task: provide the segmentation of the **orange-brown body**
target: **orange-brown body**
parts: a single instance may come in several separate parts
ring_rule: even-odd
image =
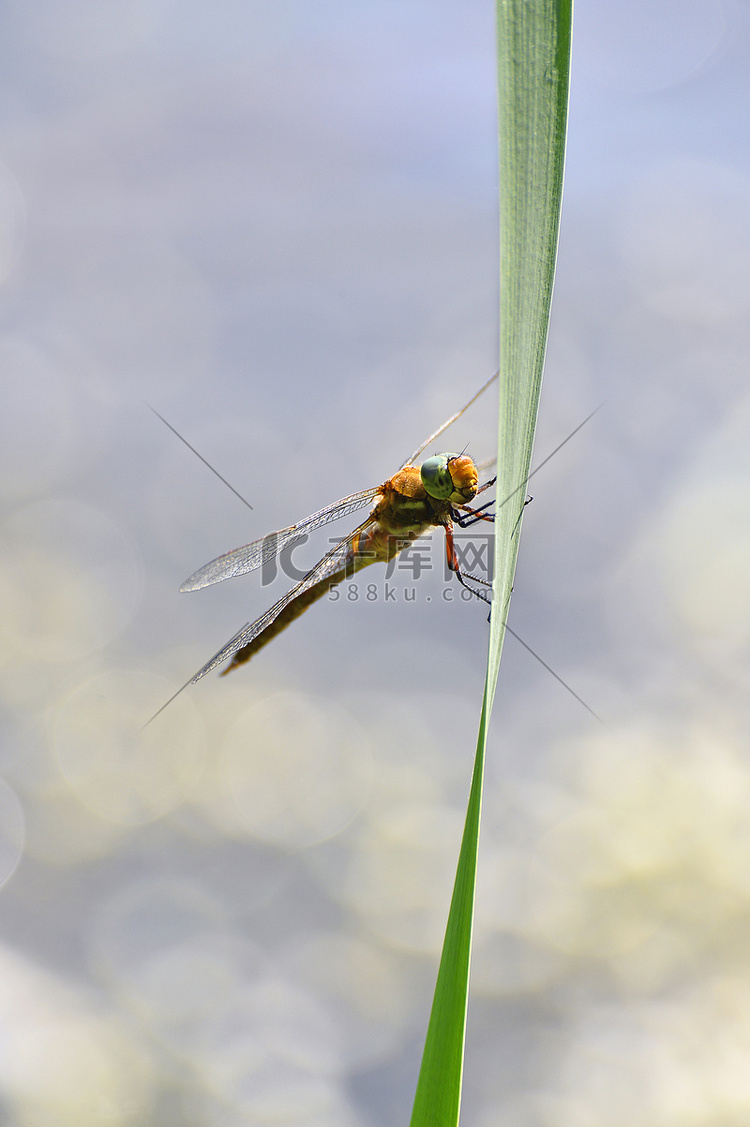
[[[372,563],[389,561],[432,527],[452,527],[452,506],[468,504],[477,495],[478,473],[471,458],[465,455],[452,458],[450,462],[450,474],[456,490],[446,499],[437,499],[428,494],[422,481],[419,466],[407,465],[382,485],[366,526],[353,539],[346,561],[338,571],[301,592],[256,638],[235,653],[223,674],[247,661],[334,586]]]

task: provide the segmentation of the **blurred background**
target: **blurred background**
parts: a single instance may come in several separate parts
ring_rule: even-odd
[[[476,736],[487,636],[483,607],[445,598],[440,544],[410,603],[411,576],[393,575],[394,602],[373,567],[356,595],[320,603],[241,671],[192,686],[140,735],[142,723],[244,623],[264,611],[291,581],[254,576],[180,596],[179,583],[205,561],[383,479],[493,373],[498,346],[494,12],[489,0],[337,1],[7,0],[0,14],[0,379],[0,698],[2,709],[0,808],[0,1118],[10,1127],[75,1125],[395,1127],[408,1121],[454,872]],[[576,13],[566,193],[537,463],[601,403],[603,408],[534,479],[525,521],[510,625],[606,723],[593,717],[511,638],[507,639],[489,749],[464,1103],[465,1121],[478,1127],[725,1127],[750,1121],[750,755],[747,700],[750,599],[750,192],[748,138],[750,11],[742,0],[579,0]],[[490,455],[495,424],[489,392],[438,446]],[[158,410],[253,506],[250,512],[148,409]],[[294,559],[310,565],[357,520],[323,530]]]

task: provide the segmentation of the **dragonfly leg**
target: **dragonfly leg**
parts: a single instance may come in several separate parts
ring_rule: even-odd
[[[445,525],[447,562],[450,569],[456,576],[459,582],[476,597],[488,604],[491,605],[491,599],[481,591],[476,590],[465,581],[468,580],[486,587],[491,587],[492,583],[486,579],[462,573],[459,564],[455,548],[452,529],[451,525]]]
[[[511,540],[519,528],[524,509],[528,505],[533,501],[533,497],[529,495],[525,500],[511,534]]]
[[[471,581],[488,587],[492,586],[491,582],[479,577],[469,575],[465,575],[456,569],[455,573],[457,578],[463,587],[469,591],[476,597],[491,606],[492,600],[481,591],[475,589],[468,584],[465,580],[471,580]]]
[[[462,528],[470,527],[474,524],[483,521],[494,522],[495,518],[494,514],[487,513],[486,510],[494,504],[493,500],[476,509],[465,506],[461,506],[460,510],[454,507],[452,515],[455,522]]]

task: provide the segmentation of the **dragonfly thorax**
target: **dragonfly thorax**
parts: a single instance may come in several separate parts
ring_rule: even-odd
[[[450,500],[458,504],[465,503],[473,499],[477,491],[478,475],[473,461],[469,456],[452,453],[445,453],[430,457],[423,462],[420,469],[421,482],[428,495],[438,500]]]

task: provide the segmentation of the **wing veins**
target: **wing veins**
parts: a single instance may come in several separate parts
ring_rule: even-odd
[[[180,592],[190,592],[251,572],[271,560],[292,541],[333,521],[357,511],[375,497],[382,487],[378,486],[346,496],[293,525],[277,531],[221,555],[199,568],[180,585]],[[421,453],[471,406],[498,376],[497,371],[472,397],[462,408],[448,419],[421,444],[400,468],[414,463]]]
[[[348,554],[355,537],[373,523],[373,518],[369,517],[365,521],[331,549],[303,578],[255,621],[238,632],[191,678],[188,684],[194,684],[255,639],[297,597],[313,586],[338,570],[346,563]]]
[[[221,581],[251,572],[274,558],[283,548],[297,537],[302,538],[308,533],[356,511],[374,498],[381,489],[381,485],[349,495],[331,504],[293,525],[269,534],[257,540],[221,555],[200,568],[184,581],[180,588],[181,592],[194,591]]]

